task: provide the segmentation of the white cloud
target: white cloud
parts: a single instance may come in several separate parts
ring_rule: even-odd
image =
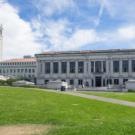
[[[135,48],[135,43],[134,45],[135,39],[135,25],[125,25],[127,26],[122,26],[111,31],[107,31],[109,32],[105,31],[100,33],[98,33],[99,37],[105,38],[103,39],[105,40],[101,43],[105,46],[107,47],[105,48]]]
[[[101,0],[103,1],[99,0],[95,0],[101,3],[100,4],[104,3],[104,7],[113,18],[127,20],[125,21],[135,20],[135,16],[134,11],[135,13],[135,7],[134,9],[135,5],[135,1],[133,0],[124,0],[120,1],[116,0]]]
[[[33,2],[34,4],[40,12],[41,13],[44,15],[50,16],[56,13],[57,13],[57,14],[62,12],[69,8],[70,8],[75,6],[74,1],[75,0],[52,0],[54,1],[48,0],[34,0]]]
[[[130,41],[135,40],[135,25],[131,25],[129,26],[123,27],[118,29],[118,34],[117,34],[119,38],[123,40],[123,41],[128,40],[132,40]]]
[[[66,20],[52,21],[40,22],[34,21],[33,23],[35,28],[37,28],[37,31],[38,35],[42,36],[45,35],[44,38],[45,43],[50,45],[45,47],[48,49],[53,50],[70,50],[81,49],[79,48],[83,47],[88,44],[93,44],[98,43],[105,40],[101,36],[100,38],[97,32],[93,29],[84,29],[76,28],[75,30],[71,29],[70,24],[68,21],[69,20],[64,19]],[[41,25],[42,29],[40,27]]]
[[[31,27],[29,22],[27,22],[20,18],[18,14],[18,10],[16,9],[12,6],[5,2],[0,2],[0,24],[3,24],[4,30],[3,34],[4,38],[3,37],[4,51],[4,58],[18,57],[22,57],[24,55],[32,54],[37,53],[40,49],[41,45],[36,42],[36,38],[33,32],[32,31]]]

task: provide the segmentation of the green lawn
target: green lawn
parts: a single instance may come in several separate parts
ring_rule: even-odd
[[[110,98],[119,99],[124,100],[131,101],[135,102],[135,92],[82,92],[80,93],[88,94],[92,95],[105,97]]]
[[[46,124],[53,125],[53,129],[49,133],[49,135],[135,135],[135,108],[108,103],[92,100],[82,98],[63,94],[53,93],[49,92],[39,91],[35,89],[17,88],[4,87],[0,87],[0,125],[29,124]]]

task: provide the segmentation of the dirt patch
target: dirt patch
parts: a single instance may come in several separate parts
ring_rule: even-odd
[[[11,126],[0,126],[0,135],[39,135],[46,134],[49,130],[51,126],[43,125],[15,125]]]

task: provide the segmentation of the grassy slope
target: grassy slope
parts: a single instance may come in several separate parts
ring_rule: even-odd
[[[0,125],[7,124],[21,124],[25,123],[40,124],[49,124],[56,125],[57,128],[51,131],[48,135],[135,135],[135,108],[132,108],[124,106],[117,105],[91,100],[85,99],[78,97],[71,96],[48,92],[39,91],[22,88],[16,88],[0,87]]]
[[[135,102],[135,93],[133,92],[81,92],[81,93],[93,95],[99,96],[112,98],[116,99],[120,99],[124,100],[131,101]]]

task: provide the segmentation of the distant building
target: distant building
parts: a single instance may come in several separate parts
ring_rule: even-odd
[[[120,49],[116,50],[112,50],[82,51],[75,51],[53,52],[46,52],[41,54],[37,54],[36,56],[37,60],[37,84],[40,85],[46,85],[48,81],[59,80],[68,82],[69,85],[72,85],[76,87],[99,87],[108,86],[108,84],[116,85],[120,86],[126,84],[124,83],[130,79],[135,79],[135,50],[133,49],[118,50]]]
[[[13,59],[2,61],[0,63],[0,75],[7,76],[15,78],[25,78],[29,80],[34,81],[36,77],[36,59],[31,57],[26,58],[25,56],[24,58],[18,59]]]

